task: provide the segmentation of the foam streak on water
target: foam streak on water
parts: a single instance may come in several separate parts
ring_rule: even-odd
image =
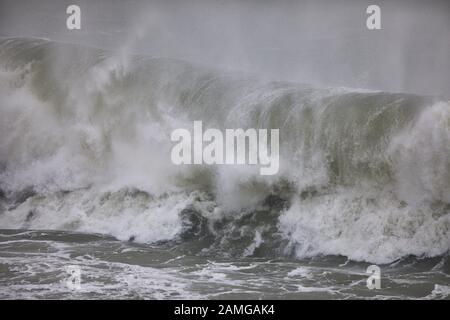
[[[178,247],[168,250],[164,247],[125,243],[104,236],[47,231],[12,231],[2,230],[0,236],[0,299],[53,299],[57,298],[80,299],[92,298],[103,299],[248,299],[324,299],[365,299],[377,298],[384,299],[398,298],[407,299],[437,299],[450,298],[448,283],[450,277],[448,259],[405,260],[400,264],[383,266],[382,290],[367,290],[365,269],[368,264],[347,262],[344,267],[338,265],[346,260],[341,257],[332,257],[314,260],[265,259],[251,258],[239,259],[215,259],[209,256],[181,254],[186,252]],[[66,270],[67,265],[75,265],[81,268],[81,284],[79,289],[70,288],[65,284],[69,276]]]

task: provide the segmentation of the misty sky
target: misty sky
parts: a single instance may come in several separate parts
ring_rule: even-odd
[[[0,0],[0,36],[42,37],[60,41],[81,43],[111,49],[126,45],[130,52],[147,54],[153,56],[173,57],[204,64],[220,69],[239,70],[258,74],[268,79],[293,81],[326,86],[343,86],[425,94],[435,94],[450,98],[450,0],[435,1],[401,0],[382,1],[374,0],[309,0],[287,0],[277,1],[255,0],[161,0],[155,1],[133,0]],[[66,29],[66,7],[70,4],[80,5],[82,13],[82,30],[71,30]],[[369,31],[366,27],[366,9],[369,4],[378,4],[381,8],[382,30]]]

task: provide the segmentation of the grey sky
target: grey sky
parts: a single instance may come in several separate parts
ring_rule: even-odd
[[[82,43],[112,49],[117,48],[135,38],[131,51],[155,56],[174,57],[205,64],[221,69],[241,70],[256,73],[269,79],[295,81],[330,86],[346,86],[404,92],[450,96],[450,1],[393,0],[389,1],[357,0],[286,0],[276,1],[254,0],[167,0],[161,1],[125,0],[39,0],[0,0],[0,35],[7,36],[43,37],[53,40]],[[68,31],[65,26],[66,8],[69,4],[78,4],[82,11],[82,31]],[[369,4],[378,4],[382,11],[382,30],[370,31],[366,29],[366,9]],[[142,36],[136,38],[137,31]]]

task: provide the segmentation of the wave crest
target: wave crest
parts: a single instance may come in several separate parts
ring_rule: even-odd
[[[270,254],[295,254],[300,257],[322,254],[344,255],[356,260],[388,262],[406,255],[431,256],[443,254],[450,249],[450,103],[429,97],[337,88],[318,89],[311,86],[280,82],[264,82],[247,75],[222,72],[172,59],[117,55],[97,49],[30,39],[8,39],[0,41],[0,91],[2,95],[0,125],[0,188],[2,192],[0,225],[4,228],[64,229],[112,234],[120,239],[148,242],[188,239],[199,234],[211,250],[243,255]],[[202,120],[206,128],[280,128],[280,173],[273,177],[261,177],[253,166],[175,166],[170,163],[170,132],[175,128],[190,127],[193,120]]]

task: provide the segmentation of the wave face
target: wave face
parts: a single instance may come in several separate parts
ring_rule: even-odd
[[[0,228],[54,229],[109,234],[119,239],[146,242],[173,241],[182,245],[190,244],[203,252],[216,252],[229,256],[293,255],[299,258],[321,255],[343,255],[355,260],[385,263],[410,255],[431,256],[446,254],[450,248],[450,103],[429,97],[336,88],[317,89],[307,85],[262,81],[243,74],[218,71],[176,60],[110,53],[102,50],[35,39],[6,39],[0,41],[0,180]],[[256,166],[174,166],[170,160],[170,133],[177,128],[191,128],[194,120],[202,120],[205,128],[280,128],[280,172],[274,176],[261,176]]]

